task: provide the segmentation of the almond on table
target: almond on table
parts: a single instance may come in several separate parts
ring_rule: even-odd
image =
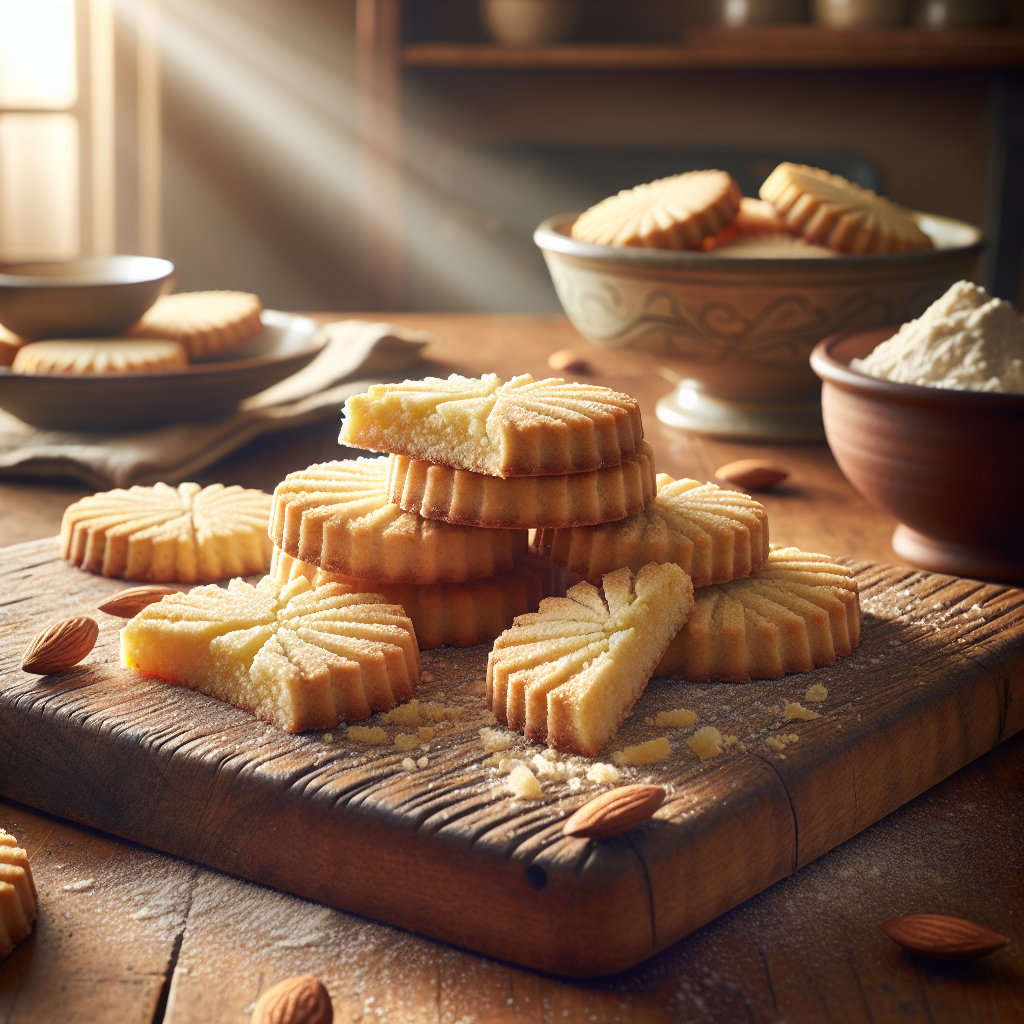
[[[715,170],[687,172],[624,190],[585,211],[573,224],[571,234],[574,239],[598,244],[671,249],[700,249],[704,239],[714,235],[732,221],[740,208],[741,194],[739,187],[727,172]]]
[[[570,589],[565,598],[546,598],[538,612],[518,617],[513,627],[497,638],[487,664],[487,704],[501,723],[551,747],[593,758],[614,734],[646,686],[654,668],[692,607],[693,595],[689,577],[677,564],[648,564],[635,575],[625,568],[604,577],[599,588],[584,582]]]
[[[645,511],[614,523],[568,529],[539,531],[534,541],[538,551],[571,573],[595,583],[606,573],[625,566],[635,571],[649,562],[676,562],[691,576],[696,588],[745,576],[768,558],[768,520],[763,505],[746,495],[689,479],[674,480],[666,474],[657,475],[658,492],[652,505]]]
[[[506,382],[491,373],[481,378],[466,378],[454,374],[447,378],[378,385],[345,401],[340,443],[358,448],[380,451],[497,477],[515,477],[590,472],[643,454],[643,430],[638,403],[632,397],[595,385],[571,383],[555,378],[537,381],[525,373]]]
[[[173,487],[159,482],[151,487],[138,486],[98,493],[75,502],[65,510],[61,528],[60,557],[85,570],[106,576],[157,583],[176,582],[209,582],[266,571],[273,547],[267,533],[271,496],[262,491],[214,484],[204,488],[193,482]]]
[[[527,554],[527,530],[487,530],[426,519],[389,502],[386,494],[387,458],[359,459],[318,464],[288,475],[275,489],[270,529],[273,542],[287,555],[331,573],[392,584],[456,583],[511,571]]]
[[[121,664],[236,705],[291,732],[331,728],[343,720],[357,720],[410,698],[420,678],[421,663],[414,628],[401,607],[389,603],[380,594],[354,593],[342,585],[330,584],[315,588],[302,577],[282,587],[268,575],[255,586],[234,578],[226,589],[210,585],[166,597],[144,609],[121,630]]]
[[[858,587],[851,570],[825,555],[804,552],[792,547],[772,549],[765,565],[753,571],[749,577],[696,590],[694,610],[671,643],[654,674],[702,682],[712,680],[742,682],[762,678],[780,678],[787,673],[812,671],[816,666],[834,664],[838,657],[848,656],[860,641],[860,615]]]

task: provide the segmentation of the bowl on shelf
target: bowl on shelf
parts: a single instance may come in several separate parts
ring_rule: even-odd
[[[172,284],[174,264],[167,260],[146,256],[114,255],[59,262],[29,262],[0,266],[0,323],[19,336],[31,340],[61,337],[95,337],[119,335],[139,318]]]
[[[498,44],[514,46],[536,46],[550,44],[561,41],[571,34],[579,20],[581,9],[580,0],[481,0],[480,5],[481,18],[488,33]]]
[[[971,276],[982,244],[981,231],[965,222],[917,213],[917,222],[936,244],[933,250],[894,254],[847,255],[838,253],[830,258],[737,258],[696,251],[661,250],[592,244],[571,239],[569,232],[577,214],[564,214],[545,221],[535,231],[562,307],[579,333],[598,346],[649,350],[663,358],[681,383],[658,403],[659,420],[674,426],[716,436],[790,442],[823,440],[819,383],[807,362],[812,348],[823,338],[839,331],[904,322],[919,315],[954,282]]]
[[[850,359],[863,358],[898,329],[893,326],[866,331],[842,332],[820,342],[811,354],[811,364],[822,381],[822,410],[828,443],[843,474],[865,498],[900,521],[891,541],[896,552],[911,564],[928,570],[985,579],[1024,580],[1024,537],[1020,521],[1024,498],[1024,394],[960,391],[892,382],[849,369]]]

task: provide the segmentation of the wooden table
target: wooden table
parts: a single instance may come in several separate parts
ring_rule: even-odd
[[[630,972],[597,981],[566,981],[532,973],[237,880],[0,800],[0,825],[15,833],[29,851],[42,899],[37,933],[0,966],[0,1021],[245,1021],[259,992],[289,974],[319,974],[333,993],[336,1021],[755,1021],[1014,1020],[1024,1015],[1021,907],[1024,743],[1019,735],[843,845]],[[723,463],[747,455],[765,456],[791,469],[787,484],[765,497],[775,541],[857,558],[898,563],[888,541],[895,523],[866,504],[847,484],[824,446],[763,446],[712,441],[662,427],[653,416],[654,401],[670,389],[671,368],[652,357],[590,349],[562,317],[404,315],[390,319],[435,331],[444,340],[430,350],[426,373],[547,373],[546,356],[557,348],[576,347],[592,361],[594,380],[637,396],[660,470],[704,479]],[[900,914],[925,911],[958,915],[988,924],[1011,937],[1010,947],[971,965],[944,965],[907,956],[882,935],[878,924]],[[271,488],[286,472],[338,455],[335,421],[257,441],[209,470],[201,479]],[[64,506],[87,491],[78,485],[0,482],[0,539],[15,543],[56,533]]]

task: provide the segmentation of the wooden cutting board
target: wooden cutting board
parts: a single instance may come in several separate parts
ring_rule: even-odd
[[[494,768],[485,767],[479,729],[488,722],[482,688],[488,647],[426,652],[420,698],[443,716],[425,750],[399,751],[392,740],[409,726],[386,726],[389,743],[375,747],[349,739],[346,729],[293,737],[213,699],[144,678],[119,666],[118,620],[93,610],[122,583],[92,577],[60,562],[54,539],[0,550],[0,791],[4,796],[227,872],[526,966],[569,975],[602,975],[637,963],[837,845],[999,743],[1024,726],[1024,591],[889,566],[857,564],[863,611],[863,642],[850,658],[815,673],[741,685],[653,681],[609,750],[668,734],[674,754],[664,763],[624,771],[625,780],[662,783],[670,795],[652,820],[625,836],[599,842],[563,837],[562,820],[602,788],[585,779],[586,761],[569,762],[568,778],[543,777],[543,800],[515,800]],[[20,672],[20,656],[31,636],[57,619],[90,612],[102,625],[98,645],[80,668],[42,679]],[[739,740],[726,753],[702,762],[683,741],[693,730],[657,729],[656,712],[681,707]],[[793,700],[821,713],[815,720],[785,720],[780,709]],[[828,699],[812,705],[803,696],[814,682],[827,687]],[[519,739],[509,753],[531,758],[543,749]],[[402,768],[409,756],[426,759],[426,767]]]

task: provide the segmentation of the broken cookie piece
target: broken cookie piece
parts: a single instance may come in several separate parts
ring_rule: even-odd
[[[514,625],[496,640],[487,665],[487,703],[500,722],[554,748],[594,757],[613,735],[646,686],[654,668],[693,605],[692,585],[688,576],[677,564],[649,564],[634,575],[626,568],[604,576],[600,588],[584,582],[570,589],[565,598],[546,598],[538,612],[518,617]]]
[[[236,578],[224,589],[213,586],[195,588],[187,594],[172,594],[145,608],[121,630],[121,664],[164,680],[188,687],[238,706],[291,732],[331,728],[343,720],[357,720],[390,708],[411,696],[420,676],[421,663],[414,628],[402,609],[378,594],[354,593],[338,583],[315,588],[303,577],[283,586],[267,576],[256,587]]]

